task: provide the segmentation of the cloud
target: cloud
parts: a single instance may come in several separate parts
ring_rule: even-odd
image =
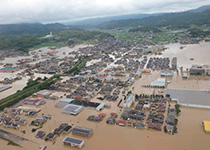
[[[101,16],[109,16],[126,14],[139,13],[148,13],[167,12],[171,12],[182,11],[187,10],[192,8],[196,8],[203,5],[210,4],[209,0],[0,0],[0,24],[14,23],[31,22],[40,22],[44,23],[51,22],[80,19],[87,18],[91,18]]]

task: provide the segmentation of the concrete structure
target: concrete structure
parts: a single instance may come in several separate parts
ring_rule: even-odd
[[[93,129],[89,128],[81,127],[77,126],[72,130],[72,134],[78,135],[82,136],[89,137],[93,134]]]
[[[158,79],[152,82],[151,82],[150,86],[153,87],[165,87],[166,85],[166,79],[164,78],[158,78]]]
[[[131,108],[129,107],[133,104],[135,96],[134,94],[129,94],[131,95],[128,95],[125,101],[124,106],[126,108]]]
[[[203,121],[204,129],[204,130],[206,133],[210,133],[210,121]]]
[[[6,85],[0,88],[0,92],[2,92],[12,87],[11,85]]]
[[[142,72],[143,71],[139,68],[135,74],[135,78],[137,78],[141,76]]]
[[[191,66],[189,73],[190,71],[190,75],[210,75],[210,65],[202,65],[204,66],[198,65],[192,65],[192,68]]]
[[[38,92],[37,91],[37,96],[41,97],[45,97],[50,95],[52,92],[49,90],[42,90]]]
[[[85,143],[84,140],[74,138],[70,137],[66,137],[63,141],[64,145],[74,146],[75,147],[82,148]]]
[[[55,104],[55,107],[61,107],[62,108],[69,104],[73,101],[74,101],[74,99],[64,98],[62,99]]]
[[[96,107],[97,112],[98,111],[100,111],[105,107],[105,103],[101,103],[100,105]]]
[[[173,57],[171,63],[171,67],[173,70],[177,69],[177,57]]]
[[[174,75],[173,71],[168,70],[166,71],[161,71],[160,74],[161,76],[166,77],[173,77]]]
[[[204,108],[210,108],[210,94],[209,92],[193,90],[179,89],[167,89],[165,93],[167,97],[170,97],[172,101],[177,101],[177,103],[183,106],[195,107]]]
[[[76,115],[81,112],[84,108],[85,107],[77,105],[71,104],[69,104],[65,106],[62,110],[63,113],[71,114],[72,115]]]

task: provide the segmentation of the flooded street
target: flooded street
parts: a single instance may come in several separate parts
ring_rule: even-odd
[[[46,145],[47,149],[58,150],[58,149],[67,150],[71,149],[76,150],[77,148],[66,146],[63,145],[63,139],[67,136],[73,137],[85,140],[85,144],[82,150],[105,150],[109,149],[118,150],[152,150],[156,149],[167,150],[204,150],[209,149],[210,144],[209,139],[209,134],[205,133],[200,123],[204,120],[210,120],[210,109],[202,109],[185,107],[181,107],[181,113],[178,119],[178,133],[174,135],[165,134],[164,131],[146,130],[148,129],[141,130],[130,127],[122,127],[115,125],[106,124],[106,120],[111,112],[116,112],[120,115],[123,110],[117,106],[119,100],[123,98],[121,93],[118,100],[114,102],[104,101],[111,104],[111,108],[106,108],[99,112],[95,110],[86,108],[82,112],[76,116],[65,114],[61,112],[61,108],[56,108],[55,103],[59,100],[47,100],[46,105],[38,106],[42,111],[37,115],[40,116],[43,114],[48,114],[52,115],[52,119],[46,122],[42,128],[38,131],[44,131],[48,134],[62,123],[67,123],[73,126],[80,126],[94,129],[93,130],[93,134],[90,138],[72,135],[72,133],[66,134],[62,134],[56,138],[55,142],[45,142],[44,139],[39,139],[35,138],[37,131],[33,133],[31,131],[33,127],[28,125],[35,118],[22,115],[22,117],[28,121],[27,125],[21,127],[20,129],[16,130],[9,128],[5,130],[31,140],[20,144],[24,147],[18,147],[8,146],[6,141],[0,139],[1,149],[6,150],[14,149],[21,150],[29,150],[35,150],[39,149],[40,145]],[[202,43],[199,45],[187,45],[184,49],[180,49],[180,44],[173,44],[167,45],[168,49],[159,57],[167,57],[171,58],[176,57],[178,58],[178,67],[190,68],[192,64],[210,64],[210,58],[209,51],[210,43]],[[208,77],[204,79],[204,78],[193,77],[189,79],[184,79],[174,71],[174,76],[165,78],[169,81],[168,88],[174,88],[193,89],[200,90],[206,88],[210,88],[210,81]],[[128,87],[134,94],[159,94],[164,92],[164,89],[146,88],[142,86],[148,85],[155,80],[160,77],[160,71],[153,71],[150,73],[143,73],[141,78],[137,78],[132,86]],[[25,86],[29,78],[25,77],[20,81],[15,82],[11,85],[15,87],[1,93],[0,94],[0,99],[14,93]],[[88,116],[93,115],[97,115],[102,112],[107,115],[102,122],[92,122],[87,120]],[[57,53],[63,57],[69,52],[64,49],[59,49],[61,50]],[[91,99],[92,102],[102,102],[96,98],[101,96],[99,94]],[[0,77],[12,76],[12,74],[1,73]],[[43,77],[46,75],[35,74],[35,78],[39,77]],[[52,93],[55,95],[64,96],[64,93]],[[21,133],[22,130],[26,130],[26,134]],[[88,64],[89,65],[98,61],[93,61]],[[194,58],[194,61],[191,61],[190,58]],[[0,128],[5,129],[1,125]],[[43,52],[46,49],[42,48]],[[64,78],[68,80],[68,77]],[[116,118],[120,120],[120,117]],[[109,64],[113,65],[114,63]]]

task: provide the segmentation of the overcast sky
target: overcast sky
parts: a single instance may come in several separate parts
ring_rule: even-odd
[[[37,22],[46,23],[64,21],[71,20],[75,20],[87,18],[91,18],[103,16],[108,16],[128,14],[139,13],[146,13],[169,12],[174,12],[187,10],[210,4],[210,0],[0,0],[0,24],[33,22]]]

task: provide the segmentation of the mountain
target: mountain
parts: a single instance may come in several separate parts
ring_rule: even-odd
[[[196,9],[189,10],[188,12],[192,12],[196,13],[205,11],[206,10],[210,9],[210,5],[204,5],[206,6],[202,6]]]
[[[30,23],[32,24],[27,23],[23,23],[21,24],[14,24],[0,25],[0,34],[25,34],[23,33],[31,34],[35,34],[33,33],[40,34],[44,34],[48,33],[52,31],[57,31],[65,28],[66,26],[62,24],[57,23],[51,24],[46,24],[46,25],[39,23]]]
[[[97,31],[89,31],[74,27],[68,26],[66,26],[62,24],[57,23],[51,24],[46,24],[46,25],[39,23],[28,24],[24,23],[26,24],[16,24],[0,25],[0,50],[11,50],[9,49],[20,50],[26,52],[28,52],[30,48],[35,48],[33,47],[42,44],[53,46],[51,45],[63,45],[70,44],[68,45],[76,44],[81,42],[94,40],[104,38],[110,36],[110,34]],[[55,36],[55,38],[42,38],[47,34],[49,34],[49,32],[53,32]]]
[[[81,26],[98,26],[100,24],[107,24],[109,22],[113,24],[115,24],[115,22],[119,21],[123,23],[125,22],[120,20],[125,20],[137,22],[135,19],[141,19],[153,16],[160,16],[166,14],[171,14],[169,13],[155,13],[153,14],[136,14],[122,15],[107,17],[101,17],[89,19],[75,21],[63,22],[62,23],[66,25]],[[210,9],[210,5],[205,5],[207,6],[203,6],[196,9],[193,9],[185,12],[196,12],[194,13],[202,12],[208,9]],[[133,24],[132,22],[131,24]]]
[[[115,21],[119,20],[132,19],[140,19],[145,18],[151,16],[157,16],[162,14],[131,14],[129,15],[123,15],[108,17],[101,17],[89,19],[82,20],[76,21],[62,22],[63,24],[68,25],[74,25],[72,26],[80,25],[78,26],[83,25],[89,25],[93,26],[98,25],[102,23],[111,21],[115,20]]]
[[[166,26],[177,27],[184,27],[189,26],[193,24],[198,25],[206,24],[210,24],[210,9],[205,9],[204,11],[200,12],[191,12],[189,11],[177,13],[170,13],[157,16],[152,16],[140,19],[128,19],[124,20],[112,21],[100,24],[98,27],[98,28],[105,29],[110,29],[128,27],[149,26],[158,27]],[[197,9],[197,11],[200,10],[202,9]]]

